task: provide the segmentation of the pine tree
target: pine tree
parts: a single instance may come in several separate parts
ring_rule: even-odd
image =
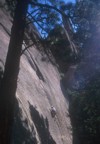
[[[17,79],[19,71],[19,67],[21,51],[23,39],[25,26],[25,19],[27,11],[28,5],[28,0],[18,0],[15,12],[14,20],[13,25],[11,31],[11,37],[8,50],[5,67],[5,69],[2,81],[1,80],[0,98],[0,144],[10,144],[11,142],[11,135],[13,120],[14,107],[15,101],[15,96],[17,85]]]

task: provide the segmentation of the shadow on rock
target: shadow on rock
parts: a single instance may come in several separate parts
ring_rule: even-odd
[[[76,130],[75,127],[78,123],[78,120],[76,123],[76,109],[74,106],[73,110],[74,108],[74,114],[72,111],[72,107],[73,103],[72,105],[72,99],[71,95],[69,95],[68,91],[69,89],[67,84],[66,86],[66,81],[63,77],[60,82],[60,86],[63,94],[67,102],[69,102],[69,115],[68,115],[70,119],[72,128],[72,134],[73,140],[73,144],[80,144],[79,141],[77,132],[77,128]]]
[[[3,61],[0,59],[0,84],[1,86],[1,82],[3,77],[4,65]]]
[[[41,143],[42,144],[56,144],[56,143],[53,139],[49,131],[49,125],[47,117],[46,119],[42,117],[44,116],[41,116],[37,110],[29,103],[30,113],[33,121],[36,127],[37,131],[38,132]]]
[[[31,133],[28,127],[28,120],[27,119],[23,120],[22,119],[22,111],[20,107],[19,106],[17,99],[16,98],[15,106],[15,110],[14,123],[13,127],[12,142],[14,144],[37,144],[37,139],[36,141],[35,135],[34,128],[31,130],[33,130]]]
[[[67,101],[70,101],[70,98],[68,94],[67,93],[67,89],[66,88],[64,79],[62,78],[60,81],[60,86],[63,94]]]

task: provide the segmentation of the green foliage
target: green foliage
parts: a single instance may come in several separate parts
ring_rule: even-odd
[[[72,123],[73,127],[73,133],[77,135],[79,140],[79,144],[93,144],[100,143],[100,137],[99,139],[100,133],[100,69],[99,62],[100,62],[98,54],[99,52],[100,44],[99,40],[100,34],[99,28],[100,30],[100,1],[90,0],[84,0],[79,2],[74,6],[73,6],[69,12],[69,17],[70,15],[74,28],[75,31],[74,36],[74,40],[78,42],[83,49],[82,53],[84,50],[86,55],[82,62],[85,64],[80,64],[80,66],[78,70],[77,70],[79,75],[83,75],[81,77],[85,75],[84,82],[82,82],[85,86],[77,90],[75,89],[69,94],[71,98],[70,110]],[[91,68],[91,70],[87,69]],[[83,65],[84,68],[82,68]],[[81,78],[80,81],[82,81]]]
[[[51,30],[47,39],[47,40],[49,43],[50,48],[53,54],[57,61],[61,61],[63,63],[61,64],[72,62],[72,61],[74,58],[72,54],[72,52],[70,48],[70,44],[66,36],[65,31],[63,27],[59,25],[55,25],[57,26],[52,30]]]
[[[72,16],[72,20],[74,27],[74,28],[76,32],[74,36],[75,40],[80,43],[84,45],[84,44],[92,38],[94,37],[95,39],[95,35],[99,34],[98,33],[98,29],[100,28],[100,10],[99,12],[100,8],[100,1],[88,0],[84,0],[86,1],[81,1],[76,4],[72,9],[73,9],[70,14],[71,18]]]
[[[77,90],[70,93],[71,97],[71,105],[70,110],[72,117],[72,123],[74,128],[74,132],[78,134],[80,141],[82,144],[93,144],[98,142],[98,141],[100,142],[99,138],[100,132],[100,74],[96,75],[89,81],[89,82],[87,86],[83,89],[79,91],[77,91]]]

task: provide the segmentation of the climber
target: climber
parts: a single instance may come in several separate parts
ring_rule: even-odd
[[[51,111],[51,116],[54,118],[56,116],[56,112],[57,112],[55,107],[53,106],[51,106],[50,113]]]

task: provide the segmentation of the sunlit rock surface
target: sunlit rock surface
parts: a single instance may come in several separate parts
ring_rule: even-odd
[[[16,95],[16,99],[15,114],[14,119],[13,134],[12,138],[13,144],[72,144],[72,135],[70,119],[68,115],[68,100],[64,97],[64,93],[62,91],[63,87],[61,86],[60,79],[60,75],[56,67],[57,66],[52,65],[44,52],[40,52],[38,49],[38,46],[33,46],[35,47],[30,47],[21,57],[20,69],[18,79],[18,85]],[[0,10],[0,64],[3,67],[7,53],[7,50],[10,38],[11,25],[11,19],[7,11],[5,11],[2,7]],[[57,112],[55,117],[53,118],[51,115],[51,111],[50,113],[51,105],[55,107]]]

